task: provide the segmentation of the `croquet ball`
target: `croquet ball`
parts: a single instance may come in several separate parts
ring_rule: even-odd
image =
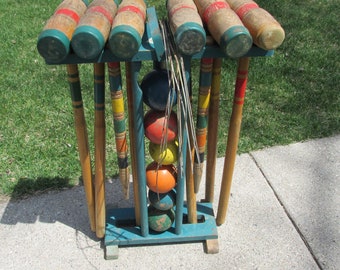
[[[166,193],[168,192],[176,186],[177,172],[175,166],[171,165],[159,165],[159,168],[157,162],[152,162],[147,166],[146,171],[146,178],[147,186],[153,191],[157,193]]]
[[[174,164],[177,160],[178,150],[178,144],[177,140],[174,140],[174,141],[167,143],[165,150],[164,147],[162,150],[162,145],[153,143],[151,141],[149,144],[149,152],[153,160],[164,165]]]
[[[157,209],[152,206],[148,206],[148,220],[149,228],[157,232],[163,232],[167,230],[171,227],[173,223],[175,218],[175,214],[173,210],[174,209],[171,209],[164,211]]]
[[[143,95],[143,99],[144,103],[150,107],[151,109],[163,111],[166,109],[169,93],[170,94],[171,105],[175,105],[177,101],[176,100],[176,92],[171,88],[169,86],[168,74],[166,70],[153,70],[144,77],[141,83],[141,88]]]
[[[144,119],[145,136],[152,142],[157,144],[161,144],[162,139],[167,133],[167,142],[173,141],[177,135],[177,117],[176,113],[172,112],[171,113],[168,119],[165,116],[165,112],[160,111],[150,110],[145,114]],[[169,129],[165,129],[167,123]]]
[[[166,193],[157,193],[151,190],[149,190],[148,195],[149,200],[152,206],[159,210],[168,210],[175,206],[176,200],[176,193],[174,189],[172,189],[172,190]]]

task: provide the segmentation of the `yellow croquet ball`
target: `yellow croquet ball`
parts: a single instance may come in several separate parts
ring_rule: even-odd
[[[162,150],[162,146],[160,144],[156,144],[151,142],[149,144],[149,152],[153,160],[162,164],[167,165],[172,164],[176,162],[178,157],[178,144],[177,140],[167,143],[166,148]]]

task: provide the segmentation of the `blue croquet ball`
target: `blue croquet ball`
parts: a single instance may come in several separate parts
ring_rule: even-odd
[[[147,105],[152,109],[160,111],[164,111],[166,109],[169,93],[171,90],[171,95],[172,105],[176,105],[176,92],[172,89],[170,90],[167,71],[165,70],[153,70],[144,77],[141,83],[141,89],[143,93],[143,102]]]
[[[175,206],[176,200],[176,193],[174,189],[166,193],[157,193],[151,190],[150,189],[148,194],[149,200],[152,206],[159,210],[168,210]]]

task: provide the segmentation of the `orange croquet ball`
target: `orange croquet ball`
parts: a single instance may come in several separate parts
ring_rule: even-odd
[[[156,163],[158,162],[152,162],[147,166],[146,171],[146,180],[148,188],[157,193],[166,193],[173,189],[176,185],[177,176],[177,172],[175,166],[171,165],[162,165],[157,169],[158,164]]]
[[[162,147],[160,144],[156,144],[151,142],[149,144],[149,152],[153,160],[160,163],[164,165],[174,164],[177,160],[178,154],[178,144],[177,140],[174,140],[174,141],[167,143],[166,147],[162,152]]]
[[[160,111],[150,110],[145,115],[144,120],[145,136],[152,142],[157,144],[161,144],[162,138],[166,133],[162,130],[166,127],[165,126],[166,121],[168,121],[167,140],[169,142],[173,141],[176,138],[177,134],[177,117],[176,113],[172,112],[171,113],[168,119],[169,120],[166,120],[164,111]]]

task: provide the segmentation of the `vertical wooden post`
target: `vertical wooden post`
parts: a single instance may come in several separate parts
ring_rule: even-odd
[[[221,72],[222,58],[217,58],[213,60],[212,81],[210,99],[208,118],[207,150],[206,173],[205,201],[213,203],[214,195],[215,175],[216,161],[217,151],[218,129],[219,107],[220,86],[221,78]]]
[[[148,217],[147,206],[146,182],[145,165],[145,156],[144,133],[144,116],[143,107],[142,92],[138,84],[138,77],[139,71],[141,67],[141,62],[131,62],[127,64],[127,68],[128,66],[131,81],[133,106],[132,111],[134,120],[133,121],[133,130],[131,130],[135,133],[134,140],[135,140],[134,144],[135,150],[134,152],[136,156],[136,162],[135,166],[137,174],[138,182],[138,192],[141,234],[141,235],[145,237],[149,235]]]
[[[95,112],[95,128],[94,132],[95,148],[95,192],[96,226],[96,234],[98,238],[104,237],[105,233],[105,223],[106,225],[105,208],[105,84],[104,80],[105,76],[105,66],[102,62],[98,64],[94,64],[94,90]]]
[[[194,179],[191,165],[192,159],[191,161],[190,156],[194,156],[194,148],[192,147],[191,149],[187,148],[186,162],[187,166],[186,167],[186,192],[187,202],[188,218],[188,222],[191,223],[197,223],[197,207],[196,203],[197,203],[196,195],[194,191]],[[192,137],[187,139],[192,140]],[[192,142],[190,145],[192,146]]]
[[[128,157],[128,152],[126,131],[125,120],[125,112],[123,95],[122,88],[122,82],[121,75],[120,62],[112,62],[108,64],[108,68],[109,76],[112,107],[114,121],[114,127],[116,146],[118,162],[119,171],[119,175],[120,181],[123,187],[123,191],[126,199],[130,198],[129,197],[129,180]]]
[[[134,122],[135,120],[132,112],[133,112],[134,103],[133,99],[132,74],[131,65],[126,61],[126,87],[127,91],[128,109],[128,121],[129,131],[130,151],[131,163],[133,183],[133,188],[135,211],[135,215],[136,225],[141,226],[140,214],[139,197],[138,191],[139,181],[138,182],[136,163],[137,163],[135,139],[136,134],[134,131]]]
[[[184,193],[186,177],[186,170],[187,162],[186,164],[187,156],[187,150],[188,138],[187,133],[188,131],[184,123],[189,120],[184,117],[187,117],[187,112],[183,113],[183,111],[179,122],[182,123],[182,142],[181,149],[182,157],[182,162],[183,168],[179,161],[178,172],[176,191],[176,204],[175,225],[176,223],[175,229],[175,233],[179,235],[182,233],[183,225],[183,213]],[[191,62],[191,57],[183,57],[185,71],[185,75],[187,83],[187,88],[190,92],[191,86],[191,73],[190,75],[191,70],[190,66]],[[196,203],[194,206],[192,202],[195,200],[195,198],[186,198],[191,202],[188,206],[188,211],[192,213],[196,210]],[[182,98],[179,94],[176,99]],[[194,194],[194,192],[190,192],[190,194]],[[189,207],[194,207],[194,209]]]
[[[211,85],[213,58],[201,58],[200,70],[199,87],[198,102],[197,111],[196,132],[196,136],[198,147],[199,153],[195,153],[194,171],[195,193],[198,193],[201,180],[202,176],[203,166],[205,151],[207,136],[207,119],[208,109],[210,98]],[[196,154],[200,155],[199,156],[199,161],[198,159]]]
[[[241,126],[243,105],[246,91],[248,72],[250,57],[239,58],[235,89],[234,100],[231,118],[229,128],[228,138],[225,157],[221,188],[219,200],[218,209],[216,220],[217,225],[222,225],[225,221],[229,200],[233,174],[237,151],[239,137]]]
[[[186,163],[186,192],[187,202],[188,218],[188,222],[191,223],[197,223],[197,204],[196,206],[197,201],[195,192],[195,188],[194,175],[192,169],[193,161],[191,158],[192,156],[193,158],[195,153],[193,145],[193,140],[192,136],[189,136],[188,140],[190,140],[191,149],[187,148]],[[192,103],[192,93],[190,93],[190,106]],[[190,124],[188,127],[189,128],[188,133],[192,135],[192,131],[190,128]],[[187,73],[190,74],[190,66],[187,66],[188,69]],[[192,87],[189,84],[188,87]]]
[[[94,190],[93,184],[91,164],[91,160],[89,148],[88,137],[86,123],[84,113],[83,103],[81,91],[81,87],[78,69],[78,64],[70,64],[66,66],[72,102],[74,117],[75,128],[77,140],[80,161],[85,192],[91,229],[94,233],[96,229],[95,213]]]

